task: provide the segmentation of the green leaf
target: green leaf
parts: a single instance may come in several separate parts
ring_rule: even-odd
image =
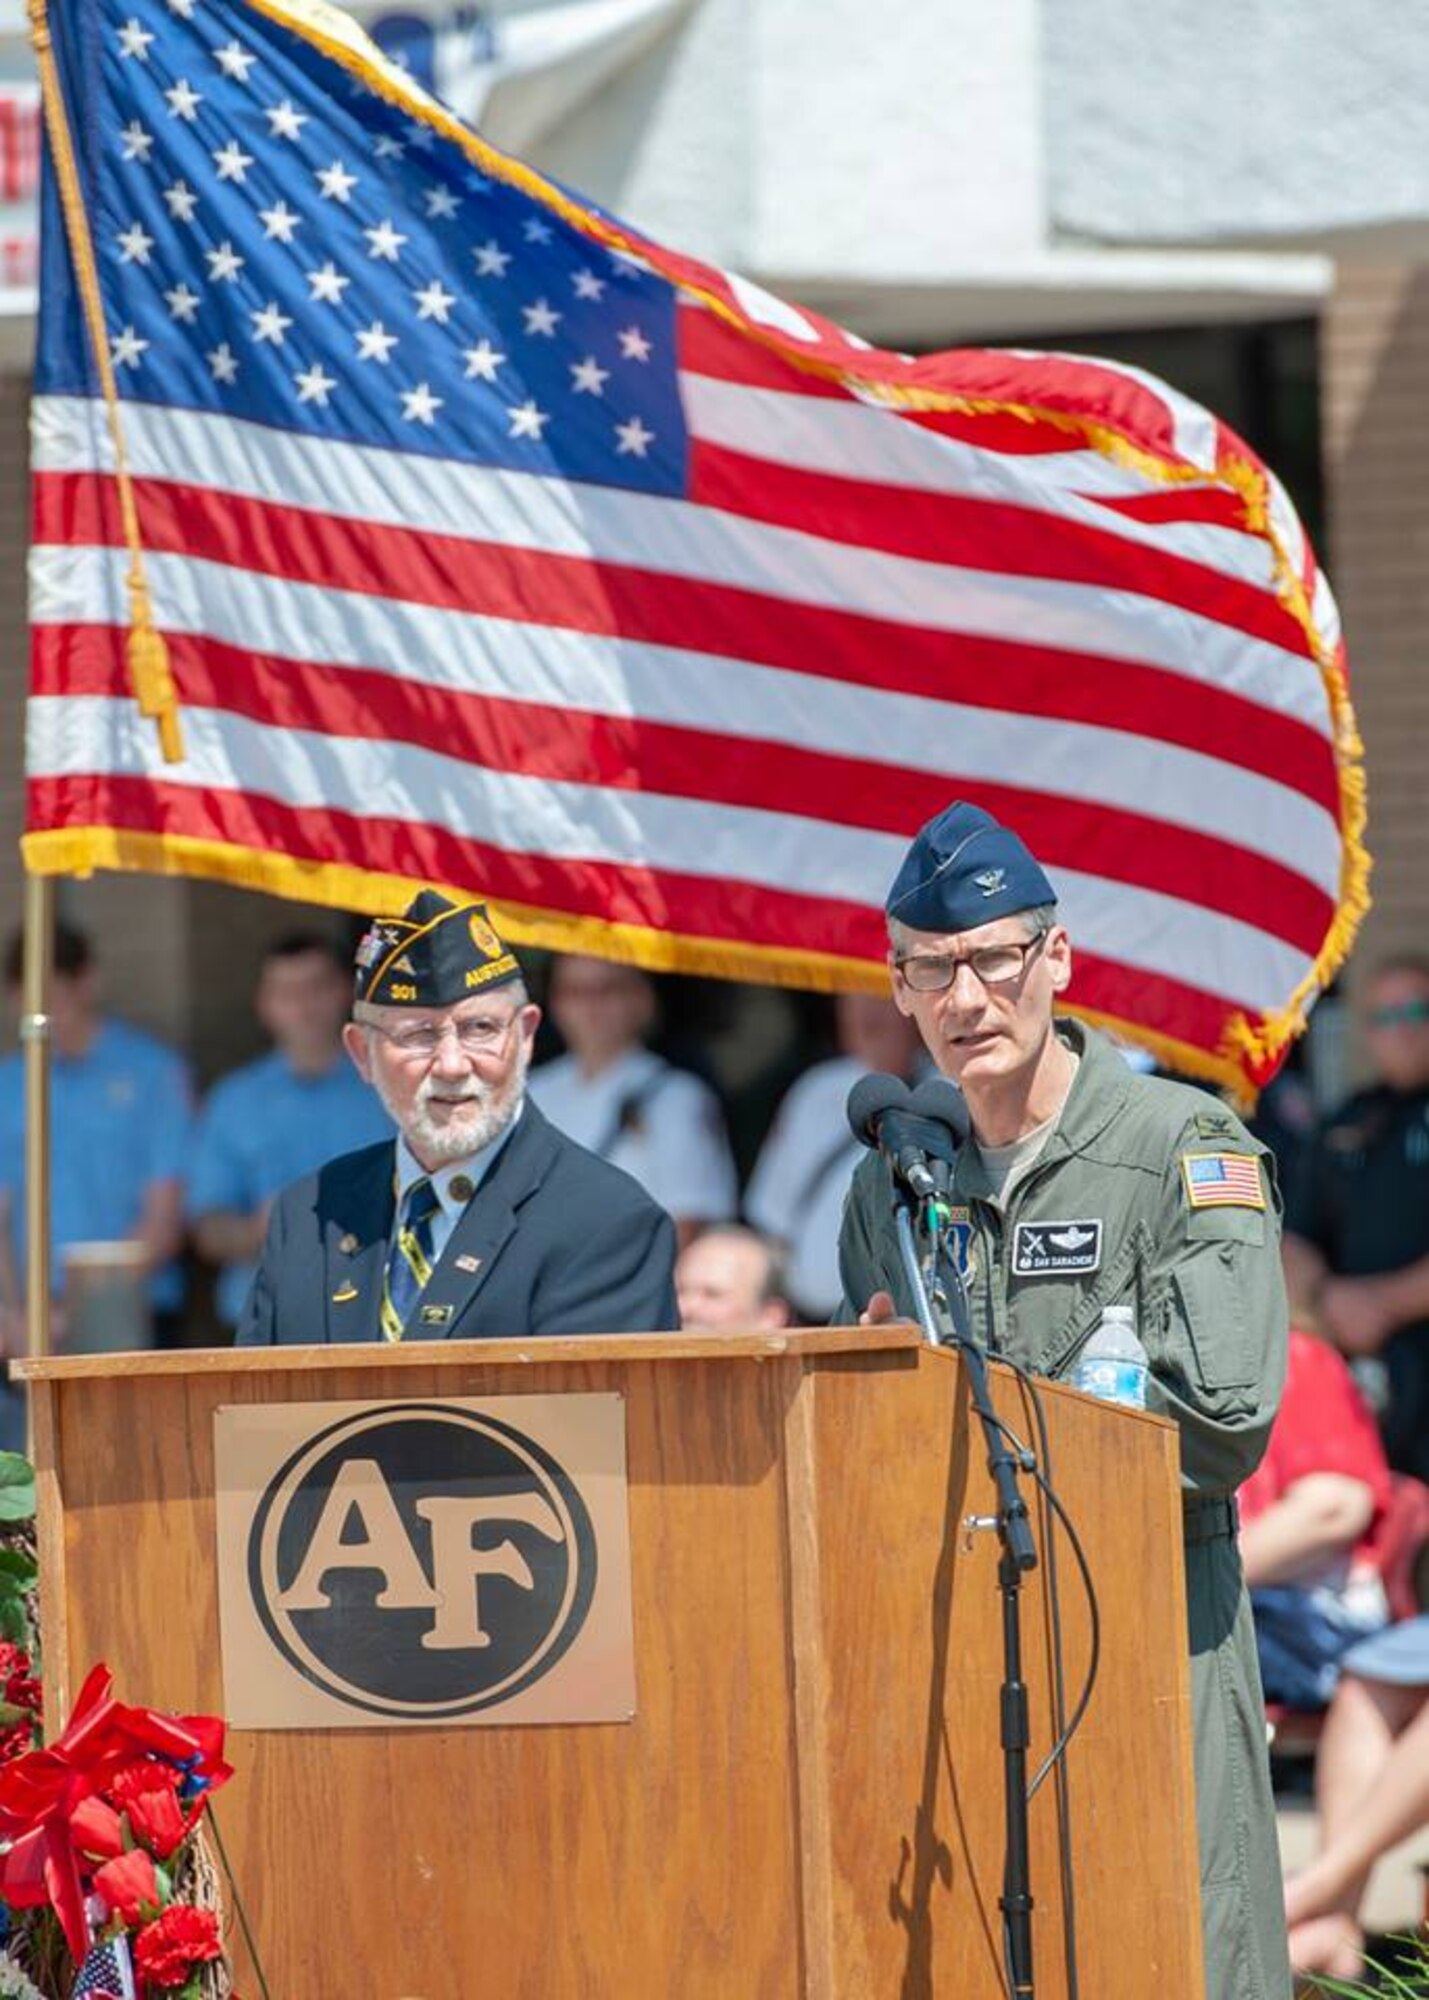
[[[34,1585],[38,1575],[37,1561],[28,1551],[17,1548],[0,1547],[0,1591],[4,1591],[9,1585],[15,1585],[28,1590]]]
[[[29,1650],[31,1635],[26,1605],[22,1595],[10,1596],[0,1595],[0,1635],[17,1645]]]
[[[22,1454],[11,1452],[0,1452],[0,1522],[14,1522],[31,1519],[35,1511],[35,1481],[33,1468]]]

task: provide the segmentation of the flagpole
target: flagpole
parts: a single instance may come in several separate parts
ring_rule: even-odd
[[[27,1350],[32,1359],[49,1352],[51,1288],[50,1247],[51,1203],[50,1172],[50,1028],[49,1005],[54,939],[54,882],[51,876],[31,873],[25,878],[23,1004],[19,1031],[24,1053],[26,1210],[25,1217]]]

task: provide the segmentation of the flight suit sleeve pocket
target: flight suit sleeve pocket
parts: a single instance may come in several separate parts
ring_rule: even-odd
[[[1261,1246],[1266,1241],[1267,1219],[1265,1211],[1246,1207],[1225,1206],[1190,1212],[1185,1218],[1184,1227],[1186,1238],[1191,1241],[1230,1241]]]
[[[1184,1363],[1189,1381],[1200,1391],[1213,1414],[1224,1414],[1253,1407],[1258,1379],[1257,1359],[1246,1322],[1241,1290],[1237,1282],[1232,1244],[1224,1241],[1183,1262],[1172,1274],[1169,1302],[1173,1338],[1185,1341]]]

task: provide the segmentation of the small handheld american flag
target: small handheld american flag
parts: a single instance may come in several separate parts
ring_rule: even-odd
[[[92,1946],[78,1972],[72,1991],[72,2000],[136,2000],[129,1945],[126,1938],[121,1936],[114,1939],[98,1942]]]

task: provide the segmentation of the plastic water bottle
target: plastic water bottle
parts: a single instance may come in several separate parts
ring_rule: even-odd
[[[1125,1304],[1104,1307],[1100,1322],[1082,1350],[1070,1379],[1073,1387],[1104,1400],[1135,1408],[1145,1408],[1148,1356],[1137,1335],[1133,1308]]]

